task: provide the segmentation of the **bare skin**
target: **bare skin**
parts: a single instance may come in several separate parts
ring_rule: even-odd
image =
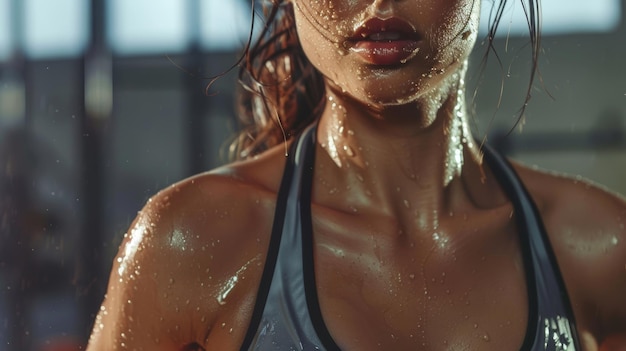
[[[440,35],[445,44],[434,39],[422,48],[433,52],[394,70],[371,69],[349,53],[327,60],[332,35],[315,29],[311,0],[295,0],[294,6],[303,48],[311,60],[327,77],[327,104],[319,122],[312,206],[315,271],[319,301],[325,323],[339,346],[345,350],[519,350],[526,332],[528,307],[525,277],[512,207],[469,136],[463,100],[464,61],[473,45],[473,36]],[[178,183],[154,196],[135,220],[121,247],[112,270],[108,292],[96,322],[88,350],[238,350],[247,330],[267,252],[277,194],[285,160],[282,144],[252,160],[229,165]],[[583,182],[515,165],[538,206],[558,260],[575,313],[578,328],[586,351],[626,349],[626,202],[620,197]],[[428,28],[442,21],[438,14],[455,10],[448,28],[453,33],[475,30],[477,3],[467,0],[423,1],[424,5],[409,16]],[[337,4],[340,20],[392,12],[409,13],[408,1],[352,1],[344,10]],[[409,76],[415,89],[399,89]],[[355,72],[370,78],[357,80]]]
[[[315,265],[319,298],[325,321],[337,343],[345,350],[365,350],[414,349],[416,342],[427,344],[423,349],[448,349],[518,350],[526,330],[527,299],[516,230],[510,215],[511,206],[495,188],[479,207],[472,202],[465,185],[460,182],[452,184],[449,198],[434,217],[439,219],[439,229],[449,240],[444,248],[433,242],[432,229],[399,220],[406,214],[404,203],[368,203],[372,207],[360,206],[357,214],[344,210],[351,206],[336,200],[328,202],[330,195],[316,178],[313,210],[315,241]],[[179,350],[194,342],[208,350],[237,350],[245,335],[264,261],[284,155],[279,148],[256,160],[243,163],[172,186],[155,196],[141,213],[124,243],[112,271],[110,287],[91,341],[90,350]],[[622,221],[626,216],[626,207],[621,199],[585,183],[550,175],[518,166],[519,172],[539,205],[573,304],[580,332],[600,343],[612,335],[623,335],[626,323],[625,296],[626,237]],[[316,169],[323,169],[334,164],[320,149]],[[126,255],[126,249],[141,232],[145,233],[132,256]],[[402,191],[423,198],[424,188],[416,184]],[[229,291],[234,276],[239,276],[235,285]],[[428,291],[427,297],[414,291]],[[120,269],[125,261],[126,267],[120,276]]]

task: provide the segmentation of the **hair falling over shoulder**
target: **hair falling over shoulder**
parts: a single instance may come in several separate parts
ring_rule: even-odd
[[[240,127],[240,132],[230,146],[229,155],[232,160],[244,159],[254,156],[274,146],[285,142],[299,133],[319,116],[324,106],[324,82],[321,75],[307,59],[300,45],[295,26],[295,20],[291,2],[282,0],[261,0],[264,18],[263,25],[257,40],[245,51],[239,74],[239,88],[236,104]]]
[[[294,13],[291,1],[285,0],[251,0],[252,4],[260,2],[263,14],[262,27],[257,39],[248,45],[243,55],[239,71],[239,89],[236,102],[239,125],[239,132],[229,147],[229,159],[238,160],[253,157],[274,146],[285,142],[299,133],[319,117],[325,105],[324,93],[325,87],[323,77],[308,60],[303,51],[297,35]],[[522,118],[531,96],[531,92],[538,70],[538,60],[541,47],[541,13],[540,0],[518,0],[521,4],[528,24],[531,53],[530,77],[524,102],[518,113],[518,121]],[[494,44],[495,36],[506,8],[511,0],[475,0],[484,2],[483,6],[491,6],[488,29],[485,41],[487,47],[481,66],[486,65],[490,52],[494,55],[499,65],[503,66]],[[256,21],[253,20],[251,34]]]

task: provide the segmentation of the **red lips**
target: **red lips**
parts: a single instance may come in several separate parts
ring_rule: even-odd
[[[362,58],[366,62],[374,65],[385,66],[399,65],[404,63],[417,52],[420,37],[414,28],[406,21],[394,17],[387,19],[373,18],[365,22],[356,30],[354,35],[349,40],[355,44],[350,49]]]

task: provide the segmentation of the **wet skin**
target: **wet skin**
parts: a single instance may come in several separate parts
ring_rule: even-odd
[[[293,4],[302,45],[311,62],[326,76],[328,101],[319,123],[312,206],[315,267],[318,294],[324,320],[338,346],[346,350],[518,350],[526,333],[528,307],[525,278],[512,208],[469,136],[463,98],[465,61],[474,42],[479,4],[466,0],[427,1],[295,0]],[[246,333],[267,251],[277,193],[285,160],[282,144],[252,160],[233,164],[173,185],[154,196],[136,218],[115,259],[106,298],[95,324],[89,350],[179,350],[199,346],[208,350],[238,350]],[[586,350],[596,350],[596,344],[626,346],[626,204],[623,199],[581,181],[549,174],[517,165],[519,173],[538,205],[561,268]],[[408,61],[393,65],[373,65],[352,49],[354,32],[371,18],[393,18],[405,21],[417,32],[419,50]]]
[[[464,206],[432,215],[439,220],[439,241],[431,231],[401,223],[403,210],[396,216],[371,208],[359,207],[359,212],[338,208],[336,202],[324,203],[332,194],[319,184],[330,182],[317,177],[314,203],[315,265],[319,297],[325,321],[338,344],[345,350],[409,350],[425,343],[424,350],[456,349],[517,350],[525,334],[527,306],[524,278],[510,204],[500,201],[498,188],[492,188],[493,206],[477,206],[460,196],[451,200]],[[209,350],[237,350],[247,328],[265,256],[283,155],[280,148],[256,160],[222,170],[222,174],[203,175],[168,188],[153,198],[139,216],[124,244],[112,271],[109,290],[101,313],[96,322],[91,350],[127,349],[176,350],[194,342]],[[624,222],[624,202],[603,191],[580,182],[517,167],[539,206],[565,278],[580,331],[601,341],[624,325]],[[316,169],[335,166],[328,157],[320,157]],[[136,250],[124,250],[142,233]],[[346,194],[345,187],[333,194],[340,198]],[[464,187],[454,181],[450,187]],[[126,269],[119,275],[123,262]]]

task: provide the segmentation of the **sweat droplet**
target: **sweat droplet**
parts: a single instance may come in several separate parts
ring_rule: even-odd
[[[353,157],[355,155],[354,151],[350,146],[346,145],[344,145],[343,148],[346,153],[349,157]]]

